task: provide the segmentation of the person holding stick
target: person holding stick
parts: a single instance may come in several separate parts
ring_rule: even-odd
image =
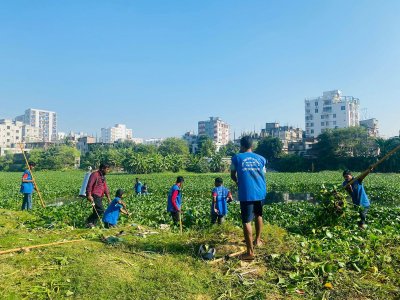
[[[362,183],[363,179],[372,171],[372,166],[368,170],[356,178],[354,178],[352,174],[349,170],[345,170],[342,175],[343,175],[344,181],[342,185],[344,186],[346,190],[352,198],[353,205],[360,210],[360,221],[357,223],[360,229],[366,229],[366,216],[370,207],[370,201],[365,191],[364,187]]]
[[[23,193],[23,201],[22,205],[21,210],[32,210],[32,194],[34,190],[36,190],[32,176],[31,171],[35,168],[36,164],[33,162],[29,162],[28,165],[29,165],[28,169],[25,170],[22,176],[22,180],[21,185],[20,192]]]
[[[240,153],[232,157],[231,170],[231,179],[238,185],[238,196],[240,203],[241,214],[243,229],[247,250],[246,254],[242,255],[241,259],[249,261],[254,259],[254,246],[262,246],[261,235],[263,224],[263,206],[266,196],[265,168],[266,162],[265,158],[252,152],[253,142],[251,136],[243,136],[240,141]],[[252,239],[252,227],[251,223],[255,216],[255,221],[256,237],[254,243]]]
[[[99,167],[99,170],[91,174],[87,185],[86,192],[87,197],[88,201],[92,204],[93,208],[92,214],[88,217],[87,222],[87,227],[91,228],[95,226],[98,220],[100,219],[104,212],[103,202],[102,201],[105,194],[110,204],[111,200],[108,186],[107,185],[105,176],[109,173],[110,169],[110,165],[106,163],[102,163]]]
[[[111,228],[116,227],[120,214],[121,213],[126,215],[130,215],[129,214],[127,210],[125,202],[121,201],[124,195],[124,191],[122,189],[118,189],[116,192],[115,197],[108,206],[104,214],[103,220],[105,228]]]
[[[170,213],[172,218],[175,225],[180,224],[181,220],[181,215],[180,217],[181,211],[181,202],[182,194],[181,190],[184,180],[183,176],[178,176],[176,182],[171,188],[168,194],[167,211]]]

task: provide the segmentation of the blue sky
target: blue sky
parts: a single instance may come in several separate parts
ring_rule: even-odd
[[[324,90],[341,89],[344,94],[360,98],[362,108],[367,108],[367,117],[376,117],[380,122],[381,132],[387,136],[399,135],[400,68],[400,1],[336,0],[294,1],[250,1],[218,0],[208,1],[94,0],[22,1],[0,1],[0,118],[14,117],[29,107],[53,110],[58,113],[60,131],[84,131],[90,133],[100,132],[100,128],[122,122],[132,129],[136,137],[156,137],[179,136],[189,130],[197,130],[197,121],[216,115],[229,123],[237,135],[244,130],[260,130],[266,122],[278,121],[282,124],[304,127],[304,97],[320,96]]]

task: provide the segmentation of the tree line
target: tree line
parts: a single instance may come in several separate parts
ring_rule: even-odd
[[[114,169],[136,174],[167,172],[178,172],[182,170],[199,173],[228,171],[230,163],[229,158],[239,152],[239,147],[231,142],[217,150],[214,144],[210,138],[203,136],[198,139],[198,145],[196,153],[191,153],[188,144],[181,138],[168,138],[163,141],[160,146],[139,144],[128,142],[113,144],[95,144],[89,145],[89,152],[80,157],[80,152],[71,145],[60,145],[52,146],[47,149],[33,149],[29,154],[29,160],[37,162],[37,170],[59,170],[76,168],[80,158],[80,167],[85,169],[89,166],[96,167],[102,162],[109,162]],[[361,127],[349,127],[351,128],[327,130],[318,136],[317,144],[303,156],[292,154],[286,154],[282,151],[283,143],[277,138],[268,136],[255,142],[254,151],[268,159],[268,168],[283,172],[302,172],[328,170],[350,169],[356,171],[363,170],[400,144],[400,138],[383,139],[370,137],[365,129]],[[0,158],[0,171],[20,171],[25,165],[22,155],[15,155],[8,153]],[[379,166],[379,172],[400,172],[400,154],[399,152]]]

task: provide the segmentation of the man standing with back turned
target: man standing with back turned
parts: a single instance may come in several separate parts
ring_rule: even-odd
[[[266,195],[265,168],[266,160],[261,156],[252,152],[252,146],[253,142],[250,136],[243,136],[240,141],[240,153],[232,157],[231,172],[231,177],[238,187],[238,196],[240,204],[244,235],[247,248],[247,254],[242,256],[243,260],[254,260],[254,245],[261,246],[261,234],[263,226],[263,221],[262,217],[263,213],[263,205]],[[251,221],[255,218],[256,238],[253,244],[252,235],[252,230]]]

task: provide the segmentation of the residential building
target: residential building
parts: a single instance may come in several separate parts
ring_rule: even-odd
[[[297,143],[302,142],[303,138],[303,130],[299,128],[295,128],[291,126],[282,126],[277,122],[272,123],[266,123],[266,128],[261,130],[261,137],[265,137],[269,136],[279,138],[283,144],[282,150],[286,153],[288,153],[290,143]]]
[[[89,136],[86,136],[78,138],[78,141],[76,145],[77,149],[81,152],[81,155],[83,155],[89,152],[89,145],[97,143],[96,142],[96,138],[94,137]]]
[[[28,142],[40,141],[41,137],[41,133],[39,128],[30,126],[18,121],[14,121],[7,119],[2,119],[0,122],[0,147],[7,148],[17,148],[19,143]]]
[[[369,119],[363,120],[360,121],[360,125],[368,130],[369,136],[374,137],[379,137],[379,123],[377,119],[373,118]]]
[[[132,129],[128,129],[125,124],[116,124],[114,127],[104,128],[101,129],[101,142],[106,143],[113,143],[117,141],[122,141],[131,140],[132,138]]]
[[[143,142],[144,145],[152,145],[157,146],[157,147],[161,145],[161,143],[165,140],[162,138],[151,138],[149,139],[145,139]]]
[[[322,96],[314,98],[305,98],[305,119],[306,137],[316,137],[327,129],[344,128],[359,125],[359,99],[352,96],[343,96],[341,90],[334,90],[330,91],[325,91]]]
[[[192,131],[187,131],[182,137],[182,139],[186,141],[189,147],[191,153],[196,153],[198,148],[198,136]]]
[[[57,115],[55,112],[31,108],[26,110],[24,115],[18,116],[14,120],[19,121],[31,126],[40,128],[41,132],[41,141],[46,142],[55,142],[57,139]]]
[[[223,121],[218,117],[210,117],[210,119],[206,121],[198,121],[198,136],[205,135],[209,137],[213,140],[217,147],[217,149],[222,146],[227,144],[230,139],[230,127],[227,123]]]

